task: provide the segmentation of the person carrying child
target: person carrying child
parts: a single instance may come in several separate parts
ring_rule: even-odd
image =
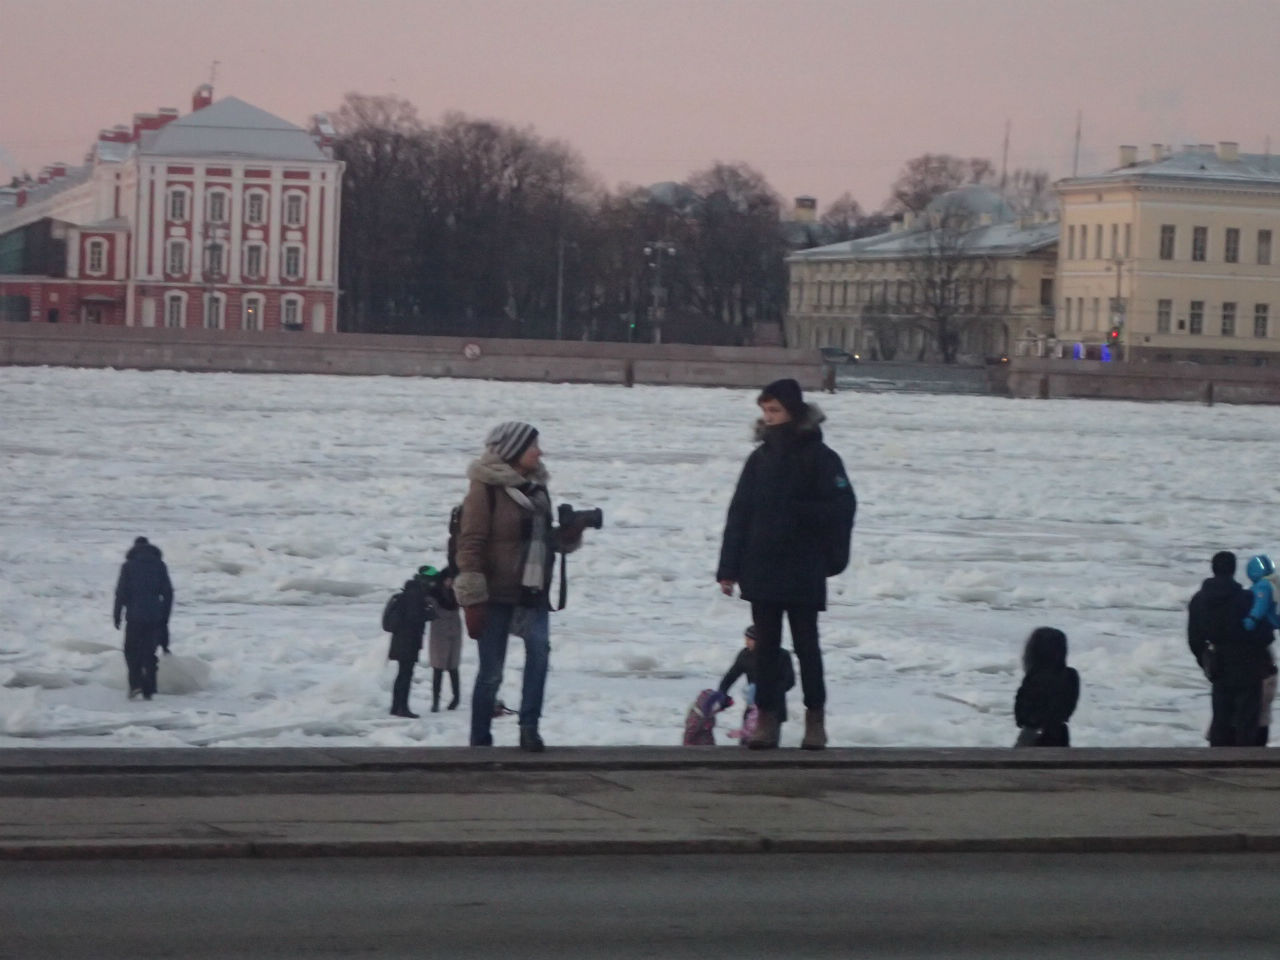
[[[1067,637],[1060,629],[1040,626],[1032,632],[1026,643],[1023,655],[1024,678],[1016,694],[1014,711],[1015,721],[1020,730],[1015,746],[1021,747],[1034,746],[1070,746],[1068,722],[1077,704],[1079,695],[1079,677],[1077,671],[1067,666]]]
[[[753,623],[744,630],[744,647],[740,650],[733,663],[722,679],[718,688],[721,693],[727,695],[735,682],[742,676],[747,680],[742,728],[738,733],[744,746],[754,730],[757,713],[755,695],[757,679],[756,660],[757,629]],[[779,653],[780,677],[783,694],[780,707],[780,722],[785,722],[787,715],[785,692],[793,688],[796,682],[793,661],[789,651],[781,649]],[[736,735],[731,731],[730,736]]]
[[[413,673],[421,651],[427,623],[436,617],[436,609],[430,595],[430,577],[419,573],[404,583],[403,588],[389,599],[383,613],[382,624],[384,630],[391,633],[388,659],[397,661],[399,668],[394,681],[390,716],[417,720],[419,715],[411,711],[408,702]],[[422,568],[433,572],[435,568]]]

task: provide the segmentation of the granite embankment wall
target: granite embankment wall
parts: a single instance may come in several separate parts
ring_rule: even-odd
[[[779,377],[791,376],[809,391],[823,386],[825,368],[817,351],[762,347],[729,347],[427,337],[362,334],[261,333],[206,330],[0,323],[0,365],[35,365],[152,370],[448,377],[530,381],[757,387]]]
[[[1007,367],[1008,393],[1014,397],[1130,399],[1135,400],[1213,402],[1245,404],[1280,404],[1280,369],[1269,367],[1208,365],[1160,362],[1132,363],[1084,361],[1019,357],[1011,360]]]

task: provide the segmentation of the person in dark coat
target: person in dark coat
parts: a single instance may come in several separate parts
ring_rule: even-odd
[[[158,669],[157,648],[169,649],[168,624],[173,602],[173,588],[161,551],[144,537],[136,537],[121,568],[115,592],[113,619],[116,630],[120,628],[122,613],[125,621],[124,655],[128,672],[129,698],[134,699],[140,695],[148,701],[155,695]]]
[[[747,745],[757,750],[777,747],[783,699],[780,657],[783,615],[788,619],[794,651],[799,662],[806,714],[802,748],[821,749],[826,745],[823,667],[818,634],[818,615],[826,607],[826,579],[845,569],[857,502],[840,457],[824,443],[821,425],[826,419],[816,405],[806,403],[796,380],[782,379],[767,385],[756,400],[762,412],[756,427],[757,446],[747,459],[729,507],[716,577],[727,596],[738,584],[742,597],[752,604],[752,618],[758,631],[757,652],[759,725]]]
[[[394,681],[390,715],[403,718],[416,719],[420,716],[411,711],[408,703],[414,668],[419,658],[427,625],[435,616],[435,609],[430,596],[430,585],[426,577],[419,575],[406,581],[397,598],[393,600],[395,608],[384,613],[384,626],[390,627],[391,637],[387,659],[398,662],[398,672]]]
[[[1077,671],[1067,666],[1067,637],[1060,629],[1041,626],[1032,632],[1025,645],[1023,657],[1024,678],[1015,696],[1014,718],[1020,730],[1016,746],[1070,746],[1068,722],[1078,702],[1080,684]]]
[[[1187,636],[1189,648],[1211,683],[1212,716],[1208,739],[1211,747],[1255,746],[1260,740],[1259,727],[1263,704],[1263,686],[1274,670],[1270,646],[1274,638],[1270,625],[1262,623],[1249,630],[1243,622],[1252,604],[1252,595],[1235,580],[1236,560],[1234,553],[1221,550],[1211,560],[1212,577],[1206,579],[1188,604]]]
[[[718,688],[719,692],[727,695],[735,682],[740,678],[745,677],[747,684],[747,695],[743,698],[746,712],[755,704],[758,679],[756,668],[756,644],[758,636],[758,631],[754,624],[747,627],[744,633],[744,645],[721,680]],[[780,652],[782,669],[781,680],[784,697],[781,708],[780,722],[785,722],[787,715],[785,699],[785,692],[794,687],[796,681],[791,654],[783,648]],[[744,725],[747,717],[744,713]]]

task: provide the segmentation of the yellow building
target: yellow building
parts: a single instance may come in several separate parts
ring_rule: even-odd
[[[1091,355],[1113,335],[1130,360],[1195,360],[1203,362],[1280,363],[1280,339],[1276,313],[1280,311],[1280,251],[1274,248],[1280,233],[1280,156],[1240,153],[1235,142],[1190,146],[1177,150],[1155,143],[1148,157],[1139,161],[1137,147],[1122,145],[1117,169],[1057,183],[1062,224],[1055,330],[1061,354]]]
[[[909,214],[888,233],[799,251],[788,257],[790,300],[785,327],[789,347],[838,347],[867,359],[972,359],[1006,355],[1034,344],[1037,353],[1052,333],[1058,223],[1045,217],[1019,218],[997,191],[976,184],[941,195],[918,218]]]

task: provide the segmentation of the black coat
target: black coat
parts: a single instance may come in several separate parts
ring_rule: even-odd
[[[401,592],[399,622],[398,627],[391,635],[388,660],[417,662],[422,646],[427,623],[434,617],[427,585],[421,580],[415,578],[406,581]]]
[[[148,541],[141,541],[131,547],[121,568],[116,588],[113,615],[114,620],[118,625],[123,611],[128,622],[136,624],[168,624],[173,600],[173,588],[160,550]]]
[[[748,684],[755,684],[757,680],[756,659],[755,652],[744,647],[738,654],[734,662],[721,680],[718,689],[723,693],[727,693],[736,681],[745,675]],[[785,649],[779,649],[781,667],[780,682],[782,690],[786,691],[794,687],[796,681],[791,653]]]
[[[757,426],[757,438],[762,441],[747,459],[729,507],[716,579],[738,582],[742,597],[749,601],[825,610],[829,544],[833,536],[844,537],[852,528],[857,501],[839,456],[824,444],[820,425],[825,418],[812,404],[798,420],[773,427]]]
[[[1273,669],[1272,657],[1268,647],[1274,637],[1271,630],[1265,623],[1252,631],[1245,630],[1243,622],[1252,604],[1252,595],[1230,576],[1215,576],[1204,580],[1201,588],[1188,603],[1187,643],[1197,662],[1201,662],[1207,645],[1212,642],[1217,651],[1220,672],[1214,681],[1230,686],[1245,686],[1262,681]]]
[[[1069,746],[1069,737],[1067,724],[1077,704],[1079,695],[1079,676],[1075,669],[1064,666],[1045,666],[1034,668],[1026,674],[1016,694],[1014,714],[1018,727],[1041,731],[1035,746]]]

